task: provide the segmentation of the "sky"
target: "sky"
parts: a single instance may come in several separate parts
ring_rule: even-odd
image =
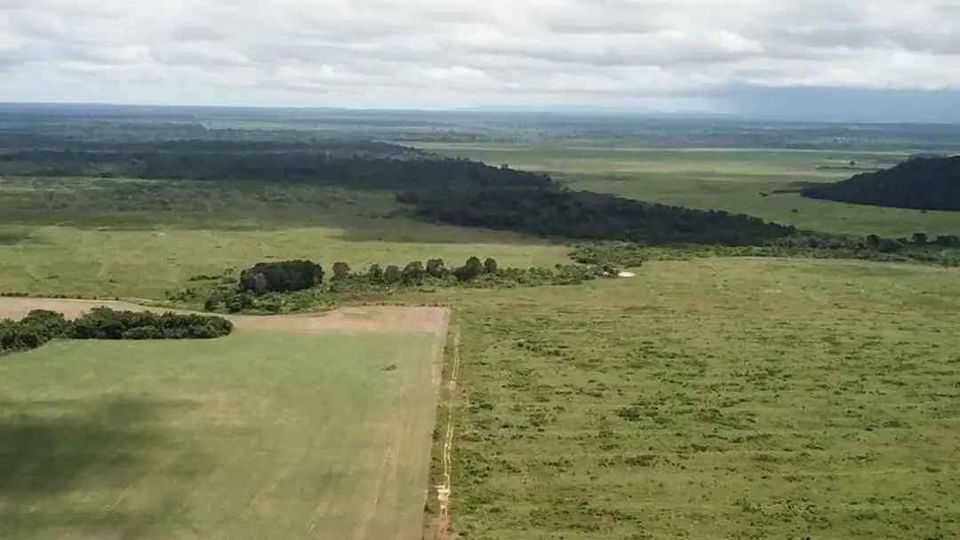
[[[0,102],[84,102],[142,104],[378,108],[570,108],[675,112],[704,112],[812,120],[960,122],[960,0],[474,0],[0,0]]]

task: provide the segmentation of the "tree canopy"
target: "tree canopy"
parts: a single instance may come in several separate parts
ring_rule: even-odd
[[[913,158],[892,168],[876,172],[860,174],[840,182],[806,187],[801,192],[805,197],[861,204],[915,209],[938,210],[960,210],[960,155],[948,158],[924,157]]]

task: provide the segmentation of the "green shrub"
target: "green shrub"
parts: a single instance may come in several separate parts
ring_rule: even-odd
[[[420,261],[414,261],[407,264],[401,272],[401,278],[404,284],[409,285],[417,285],[423,282],[425,274],[424,267]]]
[[[483,266],[478,257],[470,257],[461,268],[457,268],[454,272],[454,274],[458,280],[462,282],[471,281],[475,279],[483,273]]]
[[[388,285],[399,283],[402,279],[402,275],[401,271],[397,265],[391,265],[386,267],[383,274],[383,282]]]
[[[350,268],[348,264],[344,262],[337,262],[332,265],[333,277],[335,279],[344,279],[350,276]]]
[[[166,339],[211,338],[225,336],[232,332],[233,326],[231,322],[221,317],[190,314],[177,314],[170,312],[159,315],[149,312],[117,311],[104,307],[94,309],[79,318],[71,325],[69,337],[77,339]]]
[[[437,258],[439,259],[429,259],[427,262],[426,268],[425,270],[428,275],[435,278],[442,278],[447,275],[447,271],[444,265],[444,260]]]

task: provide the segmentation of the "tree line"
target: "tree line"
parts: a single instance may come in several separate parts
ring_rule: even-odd
[[[154,339],[207,339],[225,336],[232,332],[233,326],[231,322],[221,317],[208,315],[167,313],[159,314],[148,312],[119,311],[104,307],[97,307],[71,321],[66,319],[62,313],[46,310],[33,310],[25,317],[17,321],[6,319],[0,321],[0,353],[23,351],[39,347],[53,339],[97,339],[112,340],[131,339],[135,340]]]
[[[319,299],[344,294],[384,293],[411,287],[466,287],[481,288],[575,284],[601,277],[613,277],[617,273],[613,267],[603,265],[559,264],[551,268],[504,268],[491,256],[484,259],[474,256],[466,259],[462,265],[449,267],[439,258],[411,261],[404,265],[388,265],[372,264],[365,268],[354,270],[346,262],[338,261],[331,266],[329,278],[320,264],[307,260],[261,262],[240,272],[239,278],[232,283],[226,282],[219,276],[201,276],[194,283],[208,282],[204,285],[193,285],[167,297],[172,301],[187,303],[202,301],[204,310],[236,312],[247,310],[274,312],[289,310],[293,302],[304,300],[307,307],[316,305]],[[315,295],[308,298],[297,296],[297,292]]]

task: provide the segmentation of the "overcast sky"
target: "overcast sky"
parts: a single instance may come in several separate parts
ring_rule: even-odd
[[[960,0],[436,0],[0,0],[0,101],[81,101],[86,102],[412,108],[492,107],[595,107],[792,115],[801,110],[814,114],[870,114],[899,119],[960,121]],[[908,104],[912,112],[895,112]]]

